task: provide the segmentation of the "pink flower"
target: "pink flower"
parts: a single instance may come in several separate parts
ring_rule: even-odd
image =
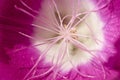
[[[117,60],[113,58],[117,58],[117,51],[115,48],[115,43],[119,37],[119,31],[120,31],[118,27],[119,23],[117,21],[118,18],[116,14],[111,12],[111,8],[113,1],[109,0],[97,1],[99,0],[75,0],[46,0],[40,1],[40,7],[35,5],[31,5],[26,1],[20,0],[19,3],[14,4],[13,8],[21,14],[21,16],[27,16],[26,18],[22,18],[17,20],[2,16],[0,17],[9,21],[4,23],[10,26],[8,28],[2,28],[4,32],[8,30],[7,34],[12,32],[12,35],[17,38],[12,38],[16,42],[5,42],[1,40],[1,42],[4,46],[0,49],[6,51],[6,53],[11,59],[9,63],[11,68],[15,68],[12,74],[20,74],[13,78],[12,76],[11,80],[114,80],[119,79],[119,72],[114,67],[118,65],[110,66]],[[19,24],[26,27],[21,28],[17,27]],[[3,40],[8,40],[8,37],[3,37]],[[11,26],[11,22],[15,22],[14,25]],[[12,16],[16,18],[18,16]],[[17,33],[16,36],[14,33]],[[7,71],[11,72],[8,69]]]

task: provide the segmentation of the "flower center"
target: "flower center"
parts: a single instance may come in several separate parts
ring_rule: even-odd
[[[103,45],[104,44],[100,43],[104,41],[103,31],[102,33],[103,22],[100,19],[97,13],[93,12],[86,12],[89,11],[93,8],[93,4],[91,2],[87,1],[80,1],[81,5],[78,5],[78,2],[74,3],[74,6],[71,4],[66,5],[67,3],[61,3],[64,4],[62,7],[61,4],[60,0],[51,0],[54,2],[48,2],[50,1],[46,0],[43,4],[38,16],[33,26],[34,26],[38,28],[35,28],[35,32],[34,36],[40,41],[35,41],[35,43],[44,43],[44,45],[37,46],[35,47],[43,53],[40,54],[44,55],[46,62],[50,62],[51,63],[60,67],[63,71],[65,70],[69,70],[74,67],[72,66],[76,67],[79,65],[85,64],[91,60],[97,53],[95,52],[93,53],[92,51],[102,50],[101,49]],[[86,5],[87,3],[87,9],[86,6],[80,6],[82,5]],[[69,8],[72,7],[72,8],[70,9],[66,9]],[[49,5],[49,8],[46,6]],[[74,8],[75,9],[71,10],[73,8]]]
[[[77,36],[71,34],[73,34],[77,32],[76,29],[77,28],[73,28],[69,30],[67,27],[67,25],[64,25],[63,28],[64,29],[59,32],[60,37],[61,36],[63,36],[64,39],[69,40],[71,38],[77,38]]]
[[[44,73],[37,76],[34,76],[32,78],[45,75],[52,71],[56,73],[55,74],[59,72],[60,70],[65,71],[70,71],[71,69],[75,69],[78,73],[84,77],[93,77],[91,76],[82,74],[78,69],[77,71],[77,66],[82,66],[80,65],[86,64],[92,60],[90,59],[92,59],[98,55],[98,51],[102,50],[104,39],[102,28],[103,28],[103,23],[100,19],[97,13],[96,8],[94,11],[95,6],[91,1],[87,0],[44,0],[42,3],[41,8],[39,12],[37,12],[33,10],[21,0],[20,0],[22,4],[30,10],[34,11],[33,12],[38,14],[38,16],[37,17],[33,15],[25,10],[20,8],[17,6],[15,6],[15,8],[35,18],[35,20],[32,25],[33,26],[35,27],[33,37],[30,36],[23,33],[19,33],[27,37],[31,38],[35,40],[34,43],[37,43],[37,46],[34,47],[40,50],[40,55],[33,67],[31,69],[25,77],[24,79],[26,79],[32,71],[37,68],[38,65],[42,58],[45,58],[45,62],[47,62],[51,63],[52,67]],[[57,70],[56,70],[52,70],[56,68],[57,66]]]

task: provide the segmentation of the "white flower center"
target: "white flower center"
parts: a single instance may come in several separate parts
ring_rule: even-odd
[[[80,4],[79,4],[73,0],[68,1],[68,2],[69,4],[63,1],[62,3],[60,0],[53,1],[55,0],[50,1],[46,0],[45,2],[44,0],[42,7],[38,16],[38,20],[35,21],[33,25],[34,26],[38,27],[39,28],[35,28],[35,32],[34,36],[39,40],[34,42],[37,43],[44,43],[46,44],[42,45],[35,47],[40,50],[42,54],[44,54],[46,62],[49,62],[56,66],[58,66],[64,71],[69,70],[72,68],[77,66],[80,65],[88,63],[94,56],[92,55],[97,55],[97,51],[101,49],[103,45],[104,39],[103,33],[102,31],[103,23],[100,19],[96,12],[88,12],[86,11],[90,11],[95,7],[94,4],[89,1],[80,1]],[[72,3],[69,3],[71,1],[75,2],[73,7]],[[74,9],[74,11],[72,10],[68,10],[68,8]],[[63,4],[63,6],[60,5]]]
[[[37,72],[35,70],[42,59],[42,58],[46,58],[45,59],[46,64],[48,62],[52,64],[52,66],[50,69],[43,73],[38,75],[34,75],[30,78],[29,79],[35,78],[43,76],[47,74],[53,70],[54,76],[61,70],[64,71],[69,71],[72,69],[73,69],[82,76],[85,77],[89,77],[93,78],[93,76],[84,74],[77,70],[77,66],[80,66],[89,62],[98,55],[98,51],[101,51],[104,43],[104,38],[102,29],[104,25],[102,21],[100,19],[97,13],[98,10],[103,8],[107,5],[104,5],[100,8],[96,9],[96,8],[95,4],[91,3],[93,2],[89,0],[43,0],[40,11],[38,12],[29,7],[28,5],[23,2],[25,1],[20,0],[24,7],[28,8],[28,10],[30,10],[35,13],[39,14],[37,17],[32,14],[26,10],[21,8],[16,5],[15,4],[15,8],[35,18],[35,20],[32,25],[33,27],[34,25],[34,32],[33,36],[30,36],[24,33],[20,32],[19,33],[24,36],[31,38],[35,41],[32,42],[38,45],[32,45],[34,46],[39,50],[41,54],[34,65],[26,75],[23,80],[27,80],[26,79],[33,71]],[[98,5],[103,1],[99,0]],[[57,66],[57,70],[54,70],[56,68]],[[108,0],[108,4],[109,2],[109,0]]]

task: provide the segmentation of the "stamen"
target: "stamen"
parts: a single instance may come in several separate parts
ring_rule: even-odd
[[[101,69],[99,69],[100,71],[102,70],[103,75],[103,79],[106,79],[106,72],[104,66],[103,66],[101,61],[97,56],[95,57],[98,62],[95,61],[94,63],[99,64],[97,65],[101,67]],[[98,70],[98,69],[97,69],[97,70]]]
[[[50,32],[57,34],[58,34],[58,32],[51,30],[53,29],[46,28],[42,26],[34,24],[30,24],[33,26],[38,28],[43,29]]]
[[[78,4],[76,5],[73,3],[73,8],[72,12],[73,10],[71,19],[67,25],[68,28],[70,28],[74,22],[77,16],[76,16],[78,12],[78,7],[76,7],[74,6],[80,6],[78,5],[79,3],[79,0],[77,0],[77,2]]]
[[[36,41],[36,40],[39,41],[37,39],[29,35],[22,32],[17,32],[20,34],[28,38],[32,39]]]
[[[57,60],[55,64],[57,66],[61,66],[62,62],[62,60],[63,60],[66,53],[66,49],[65,40],[64,38],[63,40],[60,44],[59,52],[57,56]],[[58,73],[59,69],[55,69],[54,72],[53,80],[55,79]],[[62,49],[62,53],[61,51]]]
[[[33,76],[27,79],[29,80],[41,77],[46,75],[52,71],[55,67],[54,65],[53,67],[52,67],[45,72],[41,74]]]
[[[78,41],[75,39],[71,38],[70,40],[71,42],[72,43],[79,48],[87,52],[90,52],[91,53],[89,49],[82,43]]]
[[[59,25],[55,24],[56,23],[51,23],[50,20],[46,19],[48,18],[43,16],[45,15],[41,15],[40,18],[36,17],[34,18],[37,19],[40,23],[40,24],[44,26],[45,27],[49,28],[50,26],[50,29],[55,31],[58,32],[59,32],[60,29]]]
[[[45,39],[41,39],[39,40],[33,37],[22,32],[20,32],[18,33],[28,38],[32,39],[36,41],[48,42],[53,41],[57,38],[60,36],[58,36],[54,37]]]
[[[61,21],[62,20],[60,14],[60,13],[54,0],[52,0],[53,3],[58,15],[59,21]]]
[[[36,19],[41,20],[26,10],[21,8],[16,5],[14,7],[18,10],[19,10],[32,17]],[[36,27],[37,27],[37,26],[36,25]],[[42,29],[43,29],[43,28],[42,27]],[[45,28],[44,27],[44,29],[45,29]],[[47,28],[47,30],[48,30],[48,29]],[[50,31],[50,30],[49,29],[49,31]],[[55,31],[56,31],[56,30],[55,29]],[[53,32],[53,31],[52,30],[52,32]]]
[[[23,5],[24,6],[28,9],[37,14],[40,13],[38,11],[34,10],[30,7],[24,2],[21,0],[20,1]]]
[[[36,73],[37,72],[36,69],[38,68],[35,68],[32,74],[32,78]]]
[[[62,25],[64,21],[67,17],[71,17],[71,15],[67,15],[63,17],[61,21]]]
[[[83,38],[90,38],[92,37],[80,34],[75,33],[71,33],[71,36],[81,37],[80,38],[82,37]]]
[[[103,9],[108,5],[109,5],[112,0],[108,0],[107,3],[102,6],[101,6],[97,9],[92,9],[94,10],[87,11],[80,13],[79,13],[75,16],[77,17],[83,14],[88,14],[94,12],[101,11],[99,10]],[[99,1],[97,5],[98,5],[103,2],[100,0]],[[96,7],[95,6],[95,8],[96,8]]]
[[[75,19],[79,17],[78,16],[86,14],[86,16],[85,16],[81,19],[79,19],[81,20],[77,22],[73,27],[75,27],[81,22],[92,12],[94,11],[92,10],[90,11],[86,11],[81,13],[75,14],[73,15],[67,26],[70,27],[67,29],[71,29],[72,27],[72,25]]]
[[[96,9],[92,11],[97,11],[103,9],[107,6],[113,1],[111,0],[107,0],[107,3],[101,6],[97,9]],[[99,0],[98,4],[96,5],[99,6],[102,2],[102,0]]]
[[[14,53],[19,51],[24,50],[29,48],[36,47],[38,46],[47,44],[51,42],[52,41],[53,41],[59,37],[59,36],[51,38],[44,39],[40,40],[38,40],[35,38],[26,34],[22,32],[20,32],[18,33],[28,38],[32,39],[36,41],[42,41],[42,42],[28,47],[24,47],[20,49],[15,49],[17,50],[13,51]]]
[[[25,80],[31,73],[37,66],[42,58],[44,57],[54,44],[62,38],[61,36],[59,37],[55,40],[55,41],[48,45],[48,46],[42,53],[39,57],[35,64],[34,65],[26,75],[23,80]]]
[[[94,11],[86,11],[76,14],[76,18],[77,16],[79,20],[80,19],[82,18],[79,18],[80,15],[86,15],[92,13]]]
[[[67,25],[68,29],[69,30],[74,22],[74,20],[77,18],[73,15],[71,19]]]
[[[80,72],[74,65],[69,54],[68,45],[67,46],[67,53],[68,59],[71,64],[72,65],[74,70],[81,76],[83,77],[94,78],[96,76],[87,75]],[[68,43],[67,42],[67,44],[68,44]]]
[[[85,20],[85,23],[90,31],[92,39],[98,44],[99,44],[97,41],[96,36],[95,38],[94,32],[87,22]]]
[[[62,29],[63,29],[65,28],[61,25],[63,25],[61,21],[62,21],[60,13],[56,4],[54,0],[52,0],[53,3],[57,13],[60,23],[61,30]]]
[[[62,62],[65,56],[66,52],[67,48],[66,50],[67,46],[66,41],[64,38],[63,41],[61,43],[59,51],[58,58],[57,56],[58,59],[56,63],[56,65],[61,66],[62,66]],[[62,53],[61,51],[62,49]]]
[[[21,8],[16,5],[14,7],[18,10],[19,10],[30,16],[34,18],[35,16],[26,10],[25,10]]]
[[[55,19],[55,22],[52,23],[57,23],[55,25],[60,28],[59,25],[58,21],[57,20],[53,11],[51,11],[52,15],[53,15],[53,19]],[[51,10],[52,10],[52,6],[49,4],[51,3],[48,4]]]
[[[96,59],[97,57],[93,54],[94,50],[90,50],[86,47],[88,46],[86,46],[82,43],[80,43],[80,42],[76,40],[71,38],[70,40],[71,42],[72,43],[77,47],[80,49],[81,49],[87,52],[91,55],[95,57]]]
[[[64,53],[65,48],[64,50],[64,46],[65,40],[63,38],[63,40],[60,44],[59,52],[57,56],[57,60],[55,65],[59,65],[60,63],[60,61],[61,63],[64,56],[63,52],[61,55],[61,49]]]
[[[90,13],[87,14],[81,19],[73,26],[70,26],[70,28],[74,28],[75,27],[79,24],[84,20],[85,20]]]
[[[98,60],[100,64],[104,74],[103,75],[105,79],[106,76],[105,71],[100,59],[96,56],[93,54],[92,54],[91,50],[90,50],[85,46],[83,46],[85,45],[81,43],[74,39],[72,39],[71,42],[75,45],[77,46],[78,44],[78,47],[81,47],[79,48],[87,52],[93,56],[95,56],[93,57],[97,59],[95,60]]]
[[[46,42],[40,42],[42,43],[35,44],[28,47],[24,47],[20,49],[15,49],[17,50],[13,51],[13,53],[17,53],[16,52],[24,50],[30,48],[39,46],[47,44]]]

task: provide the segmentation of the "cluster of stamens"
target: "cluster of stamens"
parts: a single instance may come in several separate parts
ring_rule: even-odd
[[[97,41],[97,40],[94,35],[90,36],[78,34],[77,32],[78,30],[76,29],[80,28],[77,26],[88,17],[86,16],[90,16],[88,15],[90,14],[94,11],[97,11],[95,10],[81,13],[77,13],[73,15],[74,14],[70,15],[70,18],[72,19],[68,20],[68,24],[64,24],[63,22],[67,17],[69,15],[67,15],[64,17],[62,19],[58,8],[57,9],[57,5],[55,1],[53,0],[52,1],[54,5],[54,8],[57,14],[57,18],[55,19],[58,19],[55,24],[56,26],[57,24],[57,29],[55,26],[53,31],[53,29],[49,29],[49,27],[45,27],[40,25],[32,24],[32,26],[34,26],[40,29],[50,32],[51,32],[53,33],[49,35],[57,35],[56,37],[52,36],[49,38],[50,37],[44,39],[38,40],[43,43],[38,43],[40,44],[36,46],[39,46],[44,45],[44,44],[49,46],[45,48],[46,49],[42,51],[42,53],[38,59],[35,64],[27,74],[24,78],[24,80],[26,79],[30,80],[31,79],[37,78],[43,76],[47,74],[53,70],[54,72],[54,68],[57,66],[62,66],[60,65],[65,64],[61,61],[66,57],[64,57],[67,53],[68,60],[69,62],[73,67],[81,76],[86,77],[93,78],[93,76],[83,74],[75,68],[75,67],[70,57],[69,51],[68,44],[70,44],[74,45],[76,49],[77,48],[80,49],[88,53],[89,55],[94,56],[90,50],[89,51],[88,47],[78,40],[81,38],[88,38],[88,37],[92,39],[93,39],[94,42]],[[59,44],[60,46],[58,51],[58,55],[57,59],[58,58],[60,57],[59,61],[58,59],[56,60],[54,65],[49,70],[42,74],[37,75],[37,76],[35,75],[29,78],[28,77],[35,69],[39,63],[42,58],[47,55],[47,52],[48,54],[52,46],[57,45],[55,44]],[[34,18],[35,18],[37,17],[33,15],[27,11],[15,5],[15,8],[33,17]],[[20,0],[22,4],[30,10],[32,10],[33,12],[37,12],[33,10],[26,4],[21,0]],[[21,32],[19,33],[25,36],[33,39],[36,40],[36,39],[28,35]],[[83,14],[85,15],[81,18],[78,16],[81,16]],[[91,29],[90,27],[93,27],[88,25],[88,28]],[[62,54],[61,52],[60,54],[60,50],[63,50]],[[53,64],[54,62],[54,58],[52,58]],[[89,31],[91,31],[90,33],[92,34],[92,30]],[[60,43],[56,43],[59,41],[60,41]],[[77,18],[77,22],[75,21]],[[48,42],[49,44],[45,43]],[[71,47],[75,48],[73,46]],[[39,48],[42,49],[42,47]],[[49,56],[52,57],[54,56]],[[65,76],[64,78],[66,79]],[[39,13],[38,11],[37,13]],[[41,36],[43,36],[42,34]]]
[[[60,37],[61,35],[64,39],[69,41],[70,37],[71,38],[77,39],[77,36],[76,35],[72,35],[76,33],[76,28],[72,28],[69,30],[65,24],[63,27],[63,30],[60,30],[59,35]]]

